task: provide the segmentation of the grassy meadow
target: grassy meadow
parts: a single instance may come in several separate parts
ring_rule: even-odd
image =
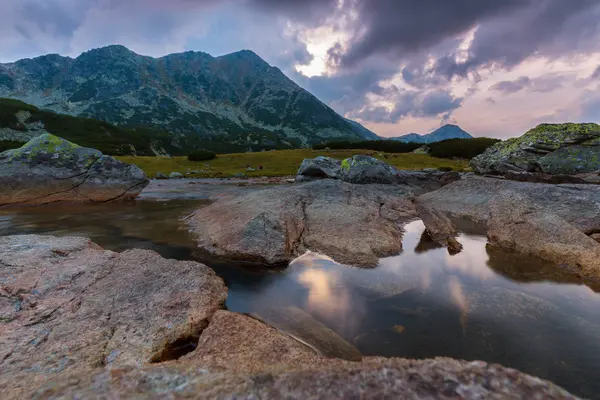
[[[298,168],[305,158],[313,158],[320,155],[327,156],[341,160],[359,154],[369,155],[378,158],[399,169],[406,170],[421,170],[427,168],[434,168],[449,167],[457,171],[462,171],[468,168],[468,160],[456,160],[436,158],[424,154],[402,153],[385,153],[369,150],[329,150],[297,149],[293,150],[280,150],[218,155],[215,160],[194,162],[188,161],[187,157],[147,157],[121,156],[115,157],[122,161],[139,166],[149,177],[154,177],[159,171],[167,175],[174,171],[184,174],[189,171],[194,171],[189,177],[205,178],[230,177],[241,172],[249,177],[271,177],[295,175]],[[246,171],[247,166],[257,169],[256,171]],[[259,165],[264,166],[263,170],[258,170]]]

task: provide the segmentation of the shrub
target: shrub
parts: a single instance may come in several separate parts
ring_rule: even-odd
[[[10,140],[0,140],[0,152],[3,152],[7,150],[19,148],[25,144],[26,143],[18,141]]]
[[[190,152],[187,157],[189,161],[204,161],[213,160],[216,156],[215,152],[204,150],[196,150],[191,152]]]
[[[434,157],[441,158],[451,158],[471,159],[481,154],[490,147],[500,141],[499,139],[483,138],[475,138],[471,139],[451,139],[435,143],[432,143],[428,145],[431,149],[429,154]]]

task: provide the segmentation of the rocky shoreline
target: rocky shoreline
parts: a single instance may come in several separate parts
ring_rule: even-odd
[[[294,313],[290,318],[312,328],[314,337],[310,345],[251,317],[223,310],[227,289],[213,271],[199,263],[167,260],[150,251],[134,250],[118,253],[106,251],[84,238],[29,235],[0,237],[0,265],[2,329],[0,333],[2,374],[0,388],[5,399],[32,398],[100,398],[113,397],[252,398],[257,397],[286,398],[365,396],[369,397],[426,396],[438,398],[512,396],[536,396],[551,399],[575,398],[555,385],[497,365],[441,359],[417,361],[398,359],[368,358],[352,362],[329,358],[343,353],[326,349],[352,349],[334,334],[326,332],[308,317],[299,320]]]

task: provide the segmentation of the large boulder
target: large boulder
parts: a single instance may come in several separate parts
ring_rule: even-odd
[[[488,236],[490,243],[525,254],[534,255],[558,264],[566,265],[586,277],[600,281],[600,244],[566,221],[551,211],[532,202],[528,197],[516,192],[507,191],[500,194],[491,200],[489,205],[490,213],[488,224]]]
[[[362,155],[356,155],[341,161],[328,157],[319,156],[313,159],[304,159],[297,173],[296,182],[304,182],[319,179],[337,179],[354,184],[400,184],[423,185],[427,182],[434,185],[444,185],[460,179],[461,175],[456,172],[443,172],[436,169],[429,171],[400,171],[388,164],[373,157]]]
[[[19,204],[37,205],[61,201],[92,202],[103,202],[134,199],[145,187],[150,182],[137,166],[125,164],[96,150],[82,147],[50,134],[44,134],[33,139],[20,148],[0,153],[0,205]]]
[[[313,159],[304,159],[297,173],[296,181],[299,182],[325,178],[334,179],[339,179],[341,175],[341,161],[329,157],[319,156]]]
[[[401,253],[403,224],[417,216],[414,207],[409,198],[425,189],[406,185],[355,185],[333,180],[320,180],[292,186],[281,186],[249,193],[235,198],[225,198],[198,210],[189,221],[200,248],[213,254],[235,259],[276,265],[288,262],[308,250],[316,251],[334,258],[339,262],[365,266],[376,266],[378,258]]]
[[[507,140],[496,144],[472,160],[471,165],[475,171],[484,174],[505,174],[512,171],[521,172],[540,173],[554,175],[572,175],[600,170],[600,125],[594,124],[543,124],[529,131],[521,137]]]
[[[378,399],[508,399],[516,398],[559,400],[578,399],[561,388],[551,383],[508,368],[479,361],[460,361],[444,358],[429,360],[418,360],[370,358],[360,363],[331,360],[310,366],[292,365],[285,369],[278,367],[265,370],[260,374],[250,374],[230,375],[222,373],[212,373],[191,362],[122,369],[118,371],[99,371],[94,375],[76,374],[48,385],[44,389],[37,392],[35,398],[64,398],[68,399],[101,398],[183,398],[206,399],[327,399],[355,398]]]
[[[350,158],[343,160],[341,164],[341,179],[346,182],[356,184],[369,184],[373,183],[382,184],[386,184],[403,183],[403,174],[388,164],[370,156],[357,155]]]
[[[139,365],[174,359],[195,347],[202,332],[215,312],[223,307],[227,293],[224,283],[211,269],[199,263],[167,260],[152,251],[132,250],[120,254],[105,250],[83,238],[28,235],[0,237],[0,361],[2,372],[0,376],[0,390],[5,398],[29,398],[22,393],[34,389],[55,376],[70,371],[87,371],[100,367],[116,368],[126,365]]]

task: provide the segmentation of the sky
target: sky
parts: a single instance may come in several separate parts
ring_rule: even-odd
[[[252,50],[341,114],[360,122],[381,136],[397,136],[411,132],[426,133],[446,123],[458,124],[473,135],[503,138],[518,136],[541,122],[600,122],[600,0],[99,0],[0,0],[0,63],[52,53],[75,57],[86,50],[112,44],[121,44],[140,54],[158,56],[189,50],[206,52],[217,56],[244,49]]]

